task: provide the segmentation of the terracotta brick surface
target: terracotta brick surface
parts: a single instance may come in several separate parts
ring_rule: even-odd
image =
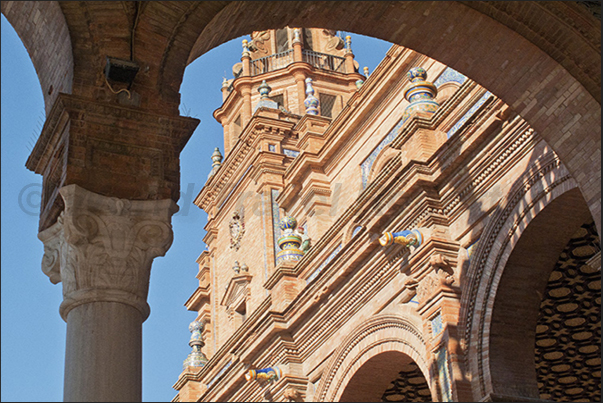
[[[244,99],[230,102],[223,119],[227,152],[233,152],[230,172],[220,174],[196,200],[210,215],[208,229],[209,254],[201,269],[209,267],[212,300],[198,312],[212,317],[207,340],[216,341],[211,370],[181,377],[179,399],[227,400],[234,395],[260,398],[258,385],[237,383],[237,376],[226,376],[207,391],[202,387],[230,358],[231,350],[261,366],[284,362],[301,384],[314,384],[316,400],[361,394],[345,387],[370,359],[395,350],[417,362],[436,400],[441,397],[441,373],[434,354],[442,345],[448,348],[452,399],[481,400],[497,395],[537,398],[534,379],[527,377],[528,353],[508,355],[515,342],[506,324],[511,312],[524,311],[526,333],[531,326],[530,287],[546,278],[546,267],[555,256],[550,250],[526,266],[529,253],[567,238],[571,228],[591,217],[601,232],[600,22],[577,2],[3,2],[1,10],[22,39],[33,61],[44,93],[48,121],[27,167],[43,175],[45,189],[41,228],[53,223],[63,207],[56,199],[58,187],[72,182],[102,195],[133,199],[178,198],[179,155],[196,123],[179,118],[180,88],[186,64],[227,40],[259,30],[288,26],[338,29],[376,37],[407,47],[390,51],[383,70],[375,70],[358,93],[352,83],[359,77],[317,80],[317,92],[341,93],[341,112],[327,128],[313,129],[297,117],[285,123],[277,111],[250,117],[258,100],[257,82],[244,77],[235,93]],[[369,181],[380,184],[363,193],[359,166],[393,126],[406,102],[402,96],[405,71],[420,64],[434,77],[447,65],[473,80],[460,88],[458,100],[449,90],[447,105],[433,121],[417,115],[407,123],[408,131],[376,159]],[[275,267],[269,190],[278,189],[280,206],[306,223],[316,248],[281,278]],[[130,89],[133,97],[128,101],[105,82],[103,72],[107,55],[136,61],[142,67]],[[231,283],[234,261],[247,264],[251,275],[244,312],[222,305],[222,296]],[[398,245],[383,249],[375,242],[383,231],[417,228],[426,230],[425,245],[406,254]],[[288,110],[302,115],[303,83],[295,65],[274,89],[283,92]],[[445,141],[444,134],[486,89],[495,95],[455,138]],[[242,214],[246,229],[239,249],[231,247],[229,224],[235,211]],[[60,93],[70,94],[80,104],[54,114]],[[244,157],[255,164],[232,196],[224,183],[234,184],[245,173]],[[479,238],[478,263],[463,260],[462,253]],[[431,318],[440,311],[445,324],[441,335],[431,336]],[[555,213],[565,220],[557,239],[550,239],[555,219],[542,218]],[[415,291],[419,301],[412,314],[399,298]],[[301,143],[304,150],[296,160],[282,155],[282,147],[294,148]],[[237,132],[233,123],[240,109],[243,122],[251,124],[245,134]],[[340,243],[343,251],[328,264],[320,266]],[[387,319],[385,312],[403,306],[402,315]],[[278,292],[274,307],[267,303],[271,287]],[[150,128],[141,116],[160,116]],[[250,316],[263,325],[250,333]],[[416,289],[407,286],[408,277],[419,283]],[[247,362],[233,365],[230,371],[240,371]],[[363,227],[355,237],[351,234],[356,225]],[[277,145],[277,152],[267,152],[269,144]],[[319,266],[324,271],[310,279]],[[438,255],[442,266],[431,263]]]

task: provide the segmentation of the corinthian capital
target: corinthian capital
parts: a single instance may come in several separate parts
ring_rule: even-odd
[[[77,305],[91,302],[106,301],[126,303],[139,309],[145,320],[149,313],[149,308],[146,302],[151,265],[154,258],[165,254],[171,245],[173,238],[171,216],[179,209],[171,199],[160,200],[136,201],[106,197],[86,190],[76,185],[68,185],[59,190],[65,204],[65,209],[55,224],[39,233],[38,237],[44,244],[44,256],[42,260],[42,269],[53,283],[63,282],[63,299],[60,309],[61,316],[66,320],[68,312]]]

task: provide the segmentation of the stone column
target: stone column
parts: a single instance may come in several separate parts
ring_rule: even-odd
[[[163,200],[133,201],[103,196],[86,190],[76,185],[68,185],[59,190],[66,206],[57,222],[37,235],[44,244],[42,268],[53,283],[63,282],[63,299],[59,312],[67,324],[64,401],[141,401],[142,365],[142,324],[150,312],[147,299],[150,270],[153,259],[166,253],[173,240],[171,217],[179,208],[171,199]]]

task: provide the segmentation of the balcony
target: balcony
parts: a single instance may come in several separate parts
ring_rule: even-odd
[[[295,61],[293,49],[263,57],[255,60],[251,60],[250,65],[250,76],[255,76],[284,68]],[[302,61],[309,64],[313,67],[324,70],[342,73],[346,73],[345,62],[345,58],[333,55],[302,49]]]

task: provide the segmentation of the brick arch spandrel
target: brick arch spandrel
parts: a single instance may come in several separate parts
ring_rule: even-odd
[[[317,401],[338,401],[342,394],[347,384],[359,368],[370,359],[384,352],[391,351],[402,353],[414,361],[429,382],[426,346],[419,323],[420,319],[412,317],[407,318],[391,315],[377,315],[359,326],[347,337],[342,341],[341,345],[335,352],[323,374],[314,398]]]
[[[562,2],[491,2],[486,6],[451,1],[443,2],[228,2],[204,28],[190,49],[186,61],[170,60],[170,65],[182,67],[210,49],[228,40],[259,30],[277,28],[282,25],[338,29],[383,39],[415,50],[454,68],[484,87],[508,104],[532,126],[553,148],[579,185],[600,233],[601,231],[601,177],[600,72],[601,68],[600,45],[600,22],[578,5]],[[525,20],[524,13],[539,17]]]
[[[72,89],[74,64],[71,40],[68,26],[61,9],[57,1],[34,2],[14,1],[1,1],[1,12],[5,16],[20,38],[28,52],[35,68],[44,98],[46,114],[50,112],[55,100],[59,93],[71,93]]]
[[[502,351],[499,345],[490,342],[498,336],[492,334],[491,327],[497,295],[501,295],[497,304],[501,305],[500,301],[505,298],[510,301],[516,301],[529,296],[528,285],[523,296],[515,295],[511,298],[503,288],[499,289],[505,268],[526,229],[535,218],[553,204],[557,212],[557,217],[562,217],[581,224],[588,215],[588,210],[577,188],[577,184],[555,155],[546,155],[537,160],[525,174],[517,180],[508,194],[501,202],[489,220],[481,236],[467,272],[466,281],[462,286],[462,293],[460,323],[464,331],[462,346],[465,353],[465,360],[471,379],[474,398],[476,402],[493,393],[511,396],[521,394],[525,397],[533,397],[538,398],[534,366],[524,365],[515,365],[516,372],[523,372],[521,385],[501,377],[501,362],[505,356],[523,356],[519,351]],[[533,356],[534,340],[524,342],[532,351],[523,355],[527,361]],[[573,230],[563,228],[558,235],[564,237]],[[555,233],[551,231],[541,231],[543,235],[555,237]],[[544,280],[548,280],[548,274],[541,276]],[[523,281],[531,287],[534,283]],[[536,304],[536,315],[539,304],[539,299]],[[538,219],[542,224],[544,215]],[[546,214],[550,214],[554,209],[549,209]],[[501,312],[508,308],[500,307]],[[513,372],[507,367],[507,373]]]

